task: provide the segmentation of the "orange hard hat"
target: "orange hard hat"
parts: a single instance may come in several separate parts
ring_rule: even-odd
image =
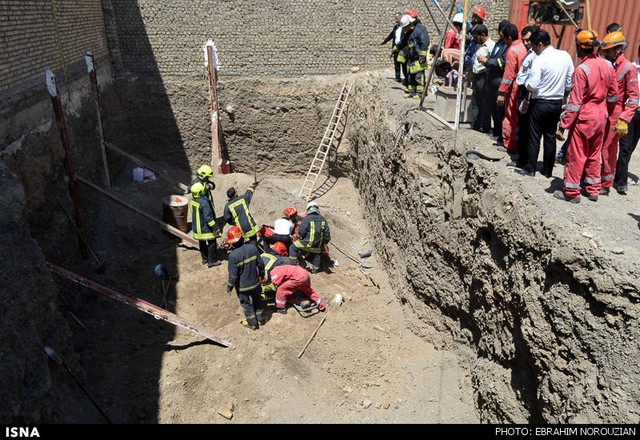
[[[242,233],[241,229],[236,226],[231,226],[227,232],[227,236],[226,243],[229,244],[233,244],[238,242],[242,237]]]
[[[417,12],[413,9],[410,9],[406,11],[405,14],[410,16],[412,18],[417,18],[418,16]]]
[[[602,49],[609,49],[618,46],[622,45],[626,48],[628,42],[625,37],[623,33],[619,31],[615,31],[608,34],[604,37],[602,41],[603,45],[602,44]]]
[[[287,249],[285,245],[281,242],[277,241],[269,247],[275,251],[281,256],[283,256],[287,255]]]
[[[484,8],[477,6],[473,8],[472,13],[478,16],[483,20],[485,20],[486,16],[486,12]]]
[[[576,36],[576,43],[579,47],[587,49],[599,46],[600,42],[598,40],[598,34],[594,31],[586,29],[588,30],[581,30]]]
[[[297,214],[297,210],[296,209],[292,207],[289,207],[284,210],[284,215],[289,219],[293,216]]]

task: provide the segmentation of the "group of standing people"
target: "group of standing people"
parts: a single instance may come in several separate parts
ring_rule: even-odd
[[[509,153],[511,160],[507,165],[523,176],[534,177],[537,171],[549,179],[558,158],[564,165],[563,190],[554,192],[555,198],[579,204],[582,187],[590,201],[597,201],[600,195],[609,195],[612,186],[621,194],[627,193],[628,163],[640,136],[638,109],[638,81],[640,77],[640,63],[630,63],[623,53],[629,44],[617,23],[611,23],[601,41],[594,30],[577,29],[575,35],[576,50],[579,61],[577,68],[568,52],[553,47],[550,35],[538,25],[526,26],[519,32],[514,24],[504,20],[497,25],[499,38],[496,43],[489,37],[487,28],[483,23],[486,15],[482,8],[474,8],[471,32],[473,40],[467,47],[464,57],[465,81],[472,86],[472,129],[494,136],[498,150]],[[461,13],[452,19],[453,28],[447,31],[440,57],[435,66],[437,76],[450,75],[452,68],[458,66],[460,57]],[[566,141],[559,158],[556,154],[558,140]],[[542,142],[543,153],[542,168],[536,167]]]
[[[286,313],[287,304],[297,292],[306,296],[319,311],[325,311],[325,304],[311,285],[310,273],[317,273],[324,265],[333,267],[334,262],[328,258],[327,245],[331,239],[329,226],[325,217],[321,215],[318,204],[314,201],[308,203],[305,215],[298,215],[296,208],[285,209],[283,218],[276,220],[277,231],[270,233],[271,240],[266,239],[263,228],[258,226],[249,209],[257,184],[253,184],[242,194],[238,194],[235,188],[229,188],[226,193],[228,199],[224,206],[222,218],[218,218],[215,213],[215,205],[212,193],[216,184],[211,180],[213,172],[210,166],[204,165],[197,170],[197,175],[191,183],[189,190],[192,196],[190,203],[193,237],[198,241],[202,263],[210,268],[219,266],[217,238],[221,237],[224,226],[229,225],[225,241],[230,248],[228,256],[228,276],[226,290],[230,292],[235,289],[245,316],[241,324],[254,331],[269,320],[265,310],[265,291],[275,290],[275,307],[277,313]]]

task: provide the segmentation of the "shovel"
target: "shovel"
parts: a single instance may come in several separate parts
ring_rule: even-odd
[[[64,366],[64,368],[89,399],[100,413],[110,425],[113,423],[105,413],[99,406],[95,400],[88,392],[77,378],[72,372],[65,362],[61,355],[60,355],[52,348],[48,346],[44,346],[44,350],[47,356],[54,362],[58,365]]]
[[[300,352],[297,358],[301,358],[304,353],[306,349],[313,339],[317,333],[319,329],[323,324],[327,318],[332,307],[338,307],[342,304],[343,300],[343,296],[338,293],[332,296],[328,301],[327,306],[327,310],[325,315],[322,319]]]

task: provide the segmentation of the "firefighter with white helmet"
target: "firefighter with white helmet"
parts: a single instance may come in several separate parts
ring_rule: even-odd
[[[289,252],[292,259],[297,259],[301,266],[306,267],[305,257],[310,260],[311,266],[310,271],[315,274],[321,269],[322,261],[322,247],[331,241],[330,229],[326,218],[320,214],[320,210],[318,204],[314,201],[310,201],[306,207],[307,215],[302,220],[294,241],[290,247]]]
[[[417,16],[414,10],[409,10],[401,19],[401,23],[406,31],[406,37],[399,43],[398,48],[403,51],[407,62],[408,82],[407,91],[404,96],[411,98],[421,98],[424,89],[425,77],[424,72],[427,66],[427,56],[430,44],[430,39],[426,28]]]

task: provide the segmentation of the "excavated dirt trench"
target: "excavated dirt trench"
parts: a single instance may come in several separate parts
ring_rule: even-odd
[[[222,82],[221,114],[235,174],[218,179],[217,210],[221,211],[227,186],[248,186],[256,174],[261,183],[254,203],[259,223],[268,223],[288,205],[304,205],[295,197],[314,148],[319,142],[344,80],[355,81],[339,150],[330,157],[326,179],[314,195],[334,228],[335,243],[352,253],[373,248],[376,268],[367,275],[345,257],[340,268],[313,279],[323,293],[345,291],[350,301],[334,317],[334,326],[302,360],[293,359],[318,322],[279,315],[253,335],[238,326],[237,298],[224,295],[225,270],[199,268],[197,251],[184,249],[147,222],[83,189],[93,241],[108,265],[102,282],[158,304],[161,294],[151,267],[162,260],[181,278],[170,290],[171,309],[234,341],[234,351],[193,342],[193,336],[49,275],[43,265],[46,258],[91,275],[92,265],[69,252],[77,240],[62,213],[48,214],[55,231],[20,224],[24,185],[3,171],[3,223],[12,233],[3,235],[3,248],[21,246],[36,258],[3,260],[3,284],[20,293],[4,304],[15,325],[5,332],[2,354],[18,353],[30,360],[3,374],[8,389],[18,390],[19,377],[28,377],[29,393],[2,407],[6,419],[26,421],[104,422],[65,374],[51,366],[40,350],[43,341],[63,351],[117,423],[235,423],[304,421],[334,423],[495,423],[637,423],[640,412],[638,272],[640,201],[611,197],[590,205],[567,206],[547,194],[561,184],[561,169],[556,168],[553,180],[519,178],[506,171],[505,162],[486,136],[464,129],[455,135],[405,99],[387,72],[370,72],[356,76],[293,81]],[[159,197],[177,189],[158,180],[137,186],[130,183],[130,163],[122,166],[113,191],[137,206],[159,215]],[[172,139],[153,164],[179,181],[191,178],[184,164],[207,160],[206,150],[186,137],[184,153]],[[151,152],[160,140],[157,114],[147,120],[152,138],[132,129],[142,122],[129,120],[129,136],[112,136],[123,143],[134,138],[130,152]],[[185,102],[206,114],[206,90],[191,100],[189,83],[167,88],[170,100]],[[465,150],[475,149],[501,159],[467,164]],[[175,126],[184,128],[198,118],[176,107]],[[222,418],[215,410],[232,402],[234,418]],[[77,167],[97,179],[99,173],[83,162]],[[61,178],[52,192],[63,195],[66,189]],[[136,96],[126,92],[120,99],[124,106]],[[17,273],[32,273],[26,286]],[[36,318],[25,322],[25,310]]]

